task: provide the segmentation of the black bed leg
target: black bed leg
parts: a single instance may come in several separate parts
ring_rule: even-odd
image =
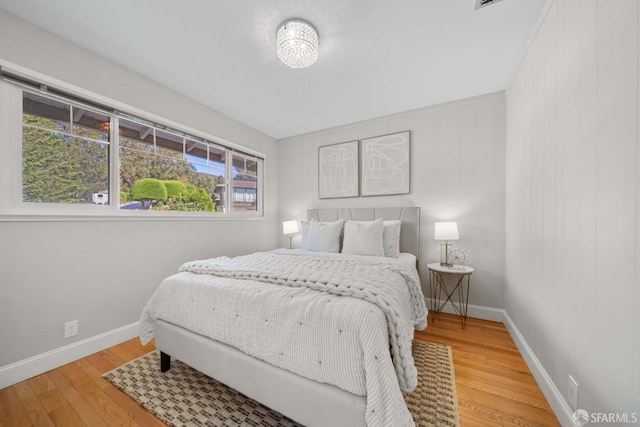
[[[163,352],[160,352],[160,370],[161,372],[165,372],[169,370],[170,368],[171,360],[171,356]]]

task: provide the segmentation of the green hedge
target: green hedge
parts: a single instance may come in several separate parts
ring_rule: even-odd
[[[167,192],[167,197],[169,198],[173,197],[178,196],[186,192],[186,185],[180,181],[174,180],[165,180],[161,182],[166,186]]]
[[[156,200],[159,201],[166,201],[168,197],[167,188],[163,182],[157,179],[151,178],[144,178],[136,181],[132,184],[130,193],[133,200],[144,201]]]

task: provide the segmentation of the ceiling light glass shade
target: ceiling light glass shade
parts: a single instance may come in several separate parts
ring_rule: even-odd
[[[281,61],[286,65],[292,68],[305,68],[315,63],[318,58],[318,52],[319,40],[317,30],[309,23],[300,19],[291,19],[284,22],[278,27],[276,35],[277,41],[277,54]]]

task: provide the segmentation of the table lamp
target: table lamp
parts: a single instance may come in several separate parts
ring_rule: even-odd
[[[288,248],[291,249],[293,248],[292,237],[300,231],[299,225],[297,220],[289,220],[287,221],[283,221],[282,225],[283,227],[283,234],[287,235],[289,238],[289,243]]]
[[[450,267],[453,265],[449,261],[448,252],[449,240],[459,240],[459,235],[458,231],[457,222],[436,222],[435,225],[434,235],[434,239],[437,240],[444,241],[440,246],[440,265]]]

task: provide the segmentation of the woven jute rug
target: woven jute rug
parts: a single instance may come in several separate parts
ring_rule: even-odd
[[[156,350],[102,375],[165,423],[175,427],[210,426],[239,426],[299,427],[295,422],[177,360],[172,361],[171,369],[165,373],[159,372],[159,355]],[[417,427],[459,426],[459,419],[451,348],[445,345],[415,340],[413,344],[413,355],[418,371],[418,386],[414,392],[404,394],[405,400]]]

